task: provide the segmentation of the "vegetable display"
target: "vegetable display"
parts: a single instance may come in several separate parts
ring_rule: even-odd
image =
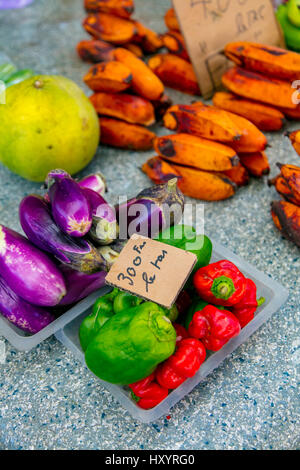
[[[0,224],[0,270],[1,284],[0,311],[6,318],[28,334],[35,334],[73,305],[104,286],[107,273],[121,252],[129,236],[139,227],[147,233],[157,235],[162,227],[167,228],[182,217],[184,201],[183,195],[177,187],[177,179],[158,187],[145,189],[125,205],[110,206],[103,196],[107,189],[105,178],[101,173],[89,175],[76,182],[69,174],[57,168],[48,173],[45,187],[47,191],[43,196],[32,194],[24,197],[19,206],[19,217],[22,228],[27,238],[5,227]],[[135,297],[133,302],[123,293],[114,303],[114,313],[118,313],[123,305],[127,307],[137,305]],[[178,309],[174,306],[170,311],[165,310],[165,315],[173,321],[178,317]],[[121,223],[121,232],[122,238],[118,238],[119,230],[117,216]],[[145,211],[139,217],[141,204]],[[170,217],[167,217],[168,208],[172,208]],[[134,208],[135,201],[139,207]]]
[[[216,352],[237,335],[255,316],[256,311],[265,302],[264,298],[257,299],[257,289],[254,282],[244,276],[237,266],[228,260],[223,260],[210,264],[212,252],[212,244],[207,236],[198,235],[194,227],[185,225],[175,225],[161,231],[155,238],[160,242],[193,252],[197,255],[197,264],[184,288],[180,293],[176,302],[170,310],[115,288],[110,292],[97,300],[90,314],[85,317],[79,328],[79,341],[84,352],[87,366],[100,379],[129,388],[132,400],[142,409],[151,409],[163,401],[169,394],[198,372],[207,357],[207,351]]]

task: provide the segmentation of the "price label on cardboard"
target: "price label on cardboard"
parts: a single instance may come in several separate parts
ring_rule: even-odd
[[[134,234],[120,253],[119,257],[110,270],[106,278],[106,283],[148,300],[149,300],[171,309],[197,261],[196,255],[181,249],[138,235]]]
[[[216,89],[220,88],[222,75],[231,64],[222,53],[225,45],[230,42],[237,41],[250,41],[270,45],[284,46],[284,42],[280,27],[276,19],[274,10],[271,0],[173,0],[173,5],[183,34],[190,58],[197,76],[201,91],[204,98],[210,98]]]

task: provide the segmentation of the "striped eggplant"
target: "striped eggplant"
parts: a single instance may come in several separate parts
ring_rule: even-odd
[[[64,276],[65,281],[67,289],[67,293],[60,303],[61,306],[73,304],[85,298],[95,291],[105,286],[105,280],[107,273],[106,271],[100,271],[89,275],[81,272],[76,271],[65,265],[61,265],[60,268]]]
[[[55,320],[55,316],[51,313],[38,306],[31,305],[16,294],[9,286],[3,277],[0,275],[0,312],[5,318],[25,332],[32,334],[36,334]]]
[[[0,274],[5,280],[10,288],[23,299],[35,305],[42,306],[54,306],[58,304],[66,293],[66,286],[62,274],[52,260],[24,237],[16,232],[0,224]]]
[[[19,215],[22,228],[30,241],[39,248],[50,253],[63,263],[76,270],[89,274],[106,268],[106,263],[105,261],[91,243],[80,238],[72,238],[61,231],[53,219],[51,213],[50,206],[41,196],[32,194],[24,198],[20,204]]]
[[[90,189],[84,188],[83,190],[86,197],[91,207],[93,220],[91,229],[89,234],[94,241],[101,245],[107,245],[117,238],[118,234],[118,224],[116,218],[116,214],[114,208],[109,205],[101,195]]]
[[[99,172],[97,172],[97,173],[89,175],[78,182],[79,186],[83,188],[87,188],[92,190],[96,192],[102,196],[103,195],[107,192],[107,185],[105,177]]]
[[[182,217],[184,208],[184,196],[177,186],[177,178],[173,178],[166,183],[158,185],[145,189],[134,198],[125,203],[115,207],[120,230],[119,239],[125,239],[130,238],[134,233],[153,238],[161,230],[178,223]]]
[[[65,171],[57,169],[52,171],[48,174],[46,182],[48,186],[48,195],[50,200],[53,218],[62,231],[67,234],[74,237],[82,237],[88,233],[92,224],[92,219],[91,208],[86,198],[82,189],[76,181],[71,178]]]

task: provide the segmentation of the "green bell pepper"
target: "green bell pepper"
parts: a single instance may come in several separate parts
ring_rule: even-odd
[[[98,299],[94,305],[91,314],[84,319],[80,327],[79,334],[80,343],[84,352],[92,338],[107,321],[113,316],[121,311],[140,304],[144,300],[125,292],[121,291],[116,288],[109,293]]]
[[[193,270],[193,274],[200,268],[208,265],[211,259],[212,253],[212,243],[210,239],[205,235],[197,235],[194,227],[185,225],[177,225],[166,229],[159,234],[156,238],[156,240],[166,244],[171,245],[184,250],[194,253],[197,257],[197,262]]]
[[[115,384],[126,385],[133,383],[150,375],[155,369],[157,365],[165,360],[174,353],[176,340],[176,332],[171,322],[164,314],[164,309],[152,302],[145,302],[137,306],[124,310],[112,316],[98,331],[90,340],[85,351],[86,364],[93,373],[101,379]]]

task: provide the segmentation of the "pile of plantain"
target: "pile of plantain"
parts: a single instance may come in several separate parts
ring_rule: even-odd
[[[259,177],[270,172],[269,161],[264,151],[267,146],[267,140],[263,133],[252,123],[245,118],[213,106],[206,105],[201,102],[196,102],[190,105],[176,105],[169,108],[163,118],[165,127],[176,132],[176,134],[159,137],[154,140],[154,147],[158,155],[147,161],[141,169],[157,184],[176,176],[178,180],[178,186],[185,195],[202,200],[213,201],[224,200],[234,195],[237,187],[245,185],[249,182],[249,174]]]
[[[269,185],[274,185],[277,191],[285,200],[279,201],[273,201],[271,205],[271,213],[276,227],[282,232],[283,236],[291,241],[300,247],[300,167],[294,165],[282,164],[277,164],[280,170],[280,175],[269,181]]]
[[[300,107],[296,101],[299,96],[292,85],[294,81],[299,80],[300,74],[300,54],[276,47],[248,42],[238,42],[228,43],[224,50],[226,57],[236,64],[227,71],[221,80],[230,93],[216,93],[213,99],[214,104],[220,108],[236,113],[249,119],[262,130],[269,131],[278,131],[283,127],[284,117],[294,120],[300,120]]]
[[[130,18],[134,11],[134,0],[84,0],[84,6],[88,14],[83,23],[84,29],[92,36],[91,40],[81,41],[77,46],[77,52],[83,60],[94,64],[85,76],[84,81],[94,92],[90,99],[100,117],[101,142],[111,146],[135,150],[148,150],[152,148],[155,134],[147,128],[161,118],[167,108],[172,104],[170,100],[164,93],[164,86],[162,82],[151,70],[142,59],[144,53],[155,53],[164,45],[159,35],[139,22]]]

